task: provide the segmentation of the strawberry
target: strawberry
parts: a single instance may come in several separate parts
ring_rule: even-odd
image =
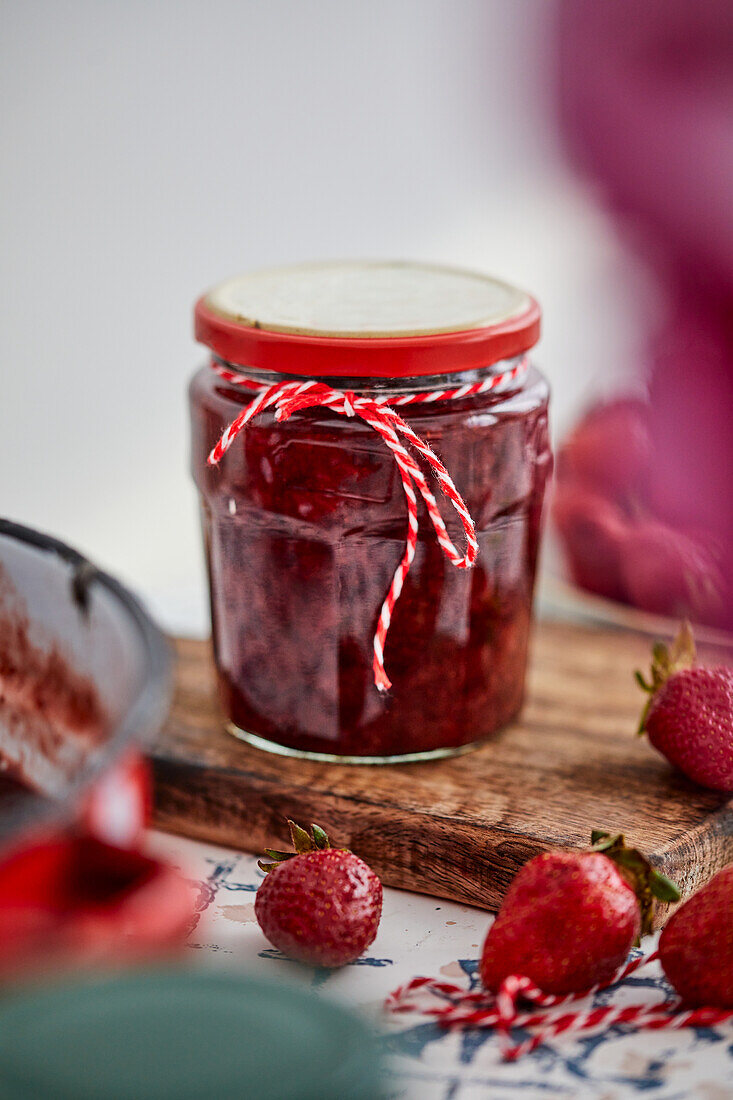
[[[723,600],[724,582],[708,539],[706,543],[655,520],[645,519],[629,528],[619,547],[621,579],[629,600],[633,606],[655,614],[680,616],[687,615],[698,621],[712,623],[719,619]]]
[[[638,733],[646,732],[652,745],[694,782],[714,790],[733,791],[733,668],[723,667],[697,667],[694,641],[689,624],[684,623],[671,647],[658,643],[654,646],[650,682],[646,681],[640,672],[635,673],[638,683],[650,696],[642,714]]]
[[[733,863],[720,872],[673,914],[663,931],[659,945],[660,960],[666,976],[685,1002],[691,1005],[733,1008]]]
[[[617,503],[636,500],[645,494],[652,457],[648,405],[634,397],[624,397],[597,404],[588,410],[563,444],[558,457],[558,468],[561,479],[567,475]]]
[[[382,905],[382,887],[379,878],[361,859],[348,850],[331,848],[326,833],[316,825],[311,826],[311,835],[289,820],[290,831],[295,851],[290,853],[266,849],[273,862],[258,864],[268,874],[256,893],[255,915],[264,934],[272,944],[293,959],[320,967],[339,967],[358,958],[373,941],[378,930]]]
[[[498,915],[485,940],[480,963],[481,980],[486,988],[495,993],[509,975],[528,976],[542,991],[555,994],[580,993],[597,984],[607,983],[626,959],[633,944],[650,929],[654,896],[668,902],[680,899],[676,886],[656,871],[639,851],[626,847],[623,836],[594,831],[591,851],[551,851],[535,857],[520,869],[511,884]]]
[[[620,548],[626,538],[628,522],[623,513],[615,504],[580,484],[558,481],[553,502],[553,518],[558,531],[573,580],[582,588],[610,599],[624,599],[624,594],[620,574]]]

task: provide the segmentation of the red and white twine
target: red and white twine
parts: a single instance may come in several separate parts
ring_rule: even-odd
[[[657,960],[656,953],[635,957],[621,967],[609,982],[581,993],[560,996],[545,994],[527,977],[507,976],[496,996],[484,991],[468,992],[461,986],[425,977],[418,977],[393,991],[386,1000],[385,1007],[393,1013],[417,1013],[432,1018],[444,1028],[472,1028],[496,1030],[501,1038],[503,1058],[512,1061],[529,1053],[550,1039],[568,1033],[576,1033],[604,1026],[630,1025],[638,1029],[680,1029],[688,1027],[713,1027],[733,1019],[733,1011],[711,1007],[685,1008],[680,1000],[621,1006],[607,1005],[557,1014],[546,1010],[560,1007],[590,996],[599,990],[620,983],[634,971]],[[517,1044],[511,1036],[514,1029],[534,1030],[534,1034]],[[533,1006],[532,1012],[522,1008],[522,1004]]]
[[[379,434],[393,455],[399,470],[407,506],[408,523],[405,550],[382,605],[373,642],[373,668],[375,684],[381,692],[392,686],[384,667],[384,648],[393,612],[416,553],[418,529],[418,507],[415,486],[421,495],[442,550],[457,569],[473,567],[479,549],[474,522],[463,499],[443,464],[427,443],[419,437],[393,407],[459,399],[484,393],[510,384],[528,368],[528,362],[525,356],[510,369],[477,382],[452,389],[402,394],[387,398],[369,397],[335,389],[314,380],[280,381],[270,385],[258,382],[213,360],[211,366],[227,382],[253,391],[257,394],[224,431],[208,457],[208,465],[217,465],[239,434],[255,416],[274,406],[276,421],[283,422],[296,412],[318,406],[326,407],[340,415],[360,418]],[[436,501],[422,468],[410,448],[425,460],[435,476],[442,492],[459,516],[466,538],[466,551],[462,555],[450,538]]]

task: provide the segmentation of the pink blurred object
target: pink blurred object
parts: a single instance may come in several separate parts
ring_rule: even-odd
[[[649,330],[639,370],[648,383],[648,401],[643,413],[649,461],[645,472],[637,468],[637,445],[623,423],[615,445],[612,440],[624,402],[590,412],[567,444],[566,466],[576,465],[587,483],[627,510],[631,524],[622,554],[622,586],[625,600],[645,609],[671,614],[685,613],[714,626],[733,629],[733,384],[733,6],[729,0],[617,0],[612,4],[560,0],[558,27],[558,79],[560,116],[568,150],[577,165],[602,185],[603,193],[632,247],[640,250],[656,275],[665,316]],[[634,505],[623,486],[629,466],[637,469],[638,500]],[[589,446],[597,445],[594,469],[582,456]],[[559,499],[568,486],[559,484]]]
[[[729,582],[733,572],[733,337],[733,295],[726,304],[694,287],[680,284],[671,300],[669,325],[651,342],[650,355],[651,376],[649,382],[650,424],[653,458],[650,483],[650,503],[654,512],[671,525],[704,532],[723,552],[722,568]]]
[[[602,182],[614,207],[628,216],[673,263],[681,256],[686,264],[703,267],[715,281],[733,289],[733,205],[730,198],[733,179],[733,6],[729,0],[619,0],[597,4],[586,0],[560,0],[558,34],[558,77],[562,126],[571,156],[582,169]]]
[[[724,573],[725,554],[715,535],[713,516],[683,514],[686,520],[705,518],[710,526],[694,526],[678,517],[676,523],[666,522],[656,496],[661,465],[654,448],[654,406],[623,397],[589,409],[559,451],[552,515],[573,581],[586,591],[660,615],[683,617],[715,627],[731,628],[730,572]]]
[[[689,619],[714,626],[724,626],[724,582],[716,561],[703,542],[690,537],[663,523],[651,519],[630,527],[620,548],[622,585],[628,602],[639,609],[657,614]]]
[[[558,458],[558,473],[564,480],[568,478],[586,483],[610,499],[629,502],[647,496],[652,448],[647,408],[644,402],[633,398],[620,398],[590,409],[566,441]]]
[[[553,519],[560,536],[574,582],[587,591],[612,600],[624,600],[625,594],[621,578],[621,547],[627,532],[627,523],[623,512],[612,502],[595,492],[591,487],[573,481],[558,480],[553,501]]]

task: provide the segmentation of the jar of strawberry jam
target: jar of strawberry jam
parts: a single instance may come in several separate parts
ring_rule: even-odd
[[[329,263],[256,273],[227,281],[196,303],[196,336],[213,354],[191,381],[192,465],[200,496],[210,588],[214,649],[224,711],[230,732],[261,747],[286,754],[373,763],[446,756],[478,743],[511,720],[521,708],[544,492],[552,464],[547,425],[548,386],[526,354],[539,338],[539,307],[529,295],[494,279],[466,271],[407,263]]]

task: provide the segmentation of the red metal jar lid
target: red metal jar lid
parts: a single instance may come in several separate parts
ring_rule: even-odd
[[[523,291],[488,276],[456,268],[404,262],[333,262],[265,270],[225,281],[201,298],[195,306],[195,336],[221,359],[238,366],[302,376],[396,378],[434,375],[483,367],[528,351],[539,339],[540,310],[536,301]]]

